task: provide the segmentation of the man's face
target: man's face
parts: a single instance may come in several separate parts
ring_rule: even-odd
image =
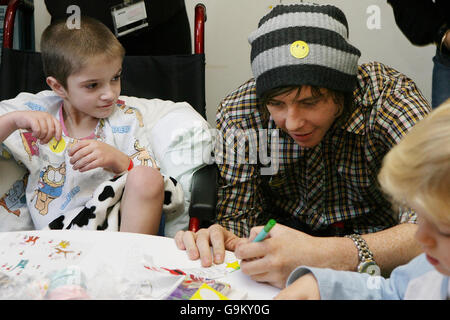
[[[300,147],[311,148],[319,144],[335,120],[340,114],[340,108],[334,101],[328,90],[324,89],[320,89],[321,94],[318,96],[313,96],[310,86],[302,86],[301,91],[294,90],[281,94],[270,99],[267,103],[267,107],[277,126],[291,136]]]

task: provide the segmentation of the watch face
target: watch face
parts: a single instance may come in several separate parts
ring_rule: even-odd
[[[372,276],[377,276],[381,275],[381,271],[377,264],[373,261],[369,260],[370,261],[365,261],[360,263],[358,267],[358,272],[363,273],[367,273]]]

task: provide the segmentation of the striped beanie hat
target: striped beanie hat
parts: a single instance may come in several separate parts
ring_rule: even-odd
[[[278,5],[259,21],[258,29],[249,36],[249,42],[251,46],[251,62],[253,74],[256,80],[256,89],[258,97],[269,90],[279,87],[309,85],[331,89],[344,92],[350,92],[354,90],[356,83],[356,76],[360,51],[348,42],[348,25],[344,13],[337,7],[330,5],[323,5],[308,3],[287,5]]]

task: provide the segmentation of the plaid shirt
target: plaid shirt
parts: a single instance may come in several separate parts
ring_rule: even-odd
[[[393,207],[379,188],[377,177],[384,155],[420,120],[430,111],[429,105],[412,80],[393,69],[378,63],[360,65],[357,76],[357,87],[354,92],[355,108],[350,117],[339,125],[335,121],[319,145],[312,148],[302,148],[289,136],[277,128],[270,116],[259,104],[253,79],[246,82],[222,101],[217,114],[216,121],[223,143],[216,143],[215,154],[220,173],[219,190],[217,208],[217,222],[240,236],[248,236],[251,226],[265,224],[271,216],[279,222],[313,234],[327,231],[321,235],[342,235],[355,232],[361,234],[378,231],[405,222],[415,223],[416,215],[413,211]],[[270,164],[266,162],[263,137],[267,137],[269,151],[274,144],[276,136],[272,132],[278,132],[278,147],[267,153],[273,158]],[[277,159],[279,165],[275,174],[262,174],[261,170],[274,164]]]

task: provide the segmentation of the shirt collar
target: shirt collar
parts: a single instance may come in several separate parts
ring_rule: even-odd
[[[340,128],[350,133],[356,134],[359,135],[365,135],[365,122],[364,115],[361,110],[361,108],[357,106],[352,113],[348,119],[344,123]]]

